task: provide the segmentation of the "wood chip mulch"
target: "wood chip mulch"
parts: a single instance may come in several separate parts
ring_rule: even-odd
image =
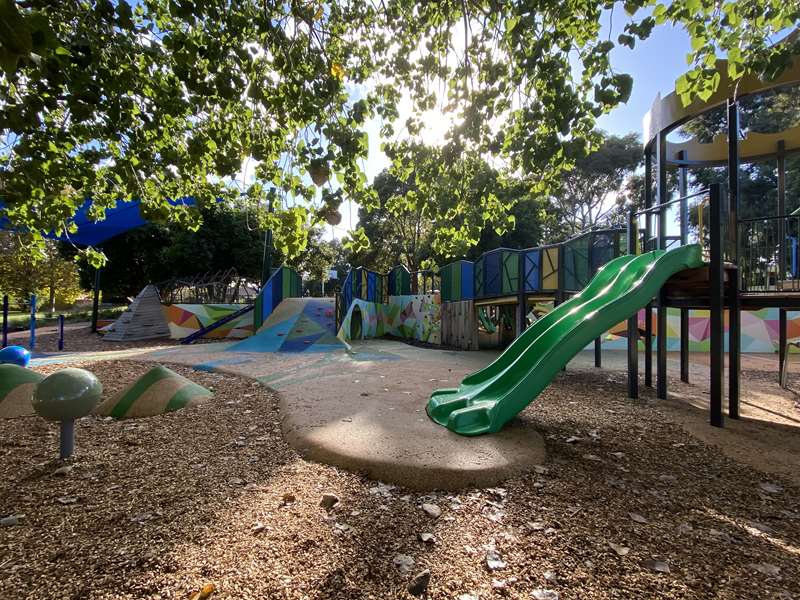
[[[77,426],[76,456],[66,466],[57,460],[57,428],[36,417],[0,421],[0,518],[18,516],[16,525],[0,526],[0,599],[190,599],[205,587],[212,599],[299,598],[411,598],[406,589],[413,576],[430,569],[430,599],[518,598],[800,598],[800,517],[798,488],[727,459],[661,418],[653,404],[619,399],[619,385],[603,373],[578,377],[565,372],[524,415],[548,440],[548,462],[532,473],[491,489],[424,495],[383,485],[337,469],[304,461],[283,441],[275,396],[249,379],[170,367],[216,392],[213,400],[201,406],[154,418],[118,422],[86,417]],[[88,364],[112,394],[152,366],[131,360]]]

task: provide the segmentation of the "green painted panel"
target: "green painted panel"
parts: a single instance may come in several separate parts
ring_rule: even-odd
[[[454,301],[459,301],[461,298],[460,292],[461,290],[461,274],[460,263],[455,263],[451,265],[450,278],[451,276],[451,296]]]
[[[450,287],[450,273],[451,265],[446,265],[440,268],[441,284],[441,298],[443,302],[448,302],[452,301]]]
[[[509,294],[517,293],[519,288],[519,255],[515,252],[502,252],[502,293]]]

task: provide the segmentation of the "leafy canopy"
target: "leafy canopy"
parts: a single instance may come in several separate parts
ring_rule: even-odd
[[[405,138],[388,145],[394,172],[402,181],[415,167],[421,114],[437,106],[452,115],[453,123],[436,165],[428,161],[416,177],[417,186],[435,188],[456,158],[494,157],[498,168],[524,174],[533,193],[547,195],[558,186],[560,175],[597,145],[596,119],[630,97],[632,77],[614,70],[609,55],[616,44],[632,47],[662,22],[685,28],[692,41],[688,72],[676,83],[684,101],[706,97],[719,82],[712,69],[714,58],[726,53],[734,80],[750,72],[769,77],[777,74],[800,48],[797,41],[772,47],[772,35],[800,21],[800,6],[783,0],[636,0],[624,3],[628,22],[616,41],[599,37],[602,15],[621,6],[607,0],[450,0],[422,3],[409,0],[290,0],[285,2],[192,0],[93,0],[0,0],[0,193],[12,224],[32,231],[70,229],[66,222],[85,198],[91,198],[97,218],[118,198],[141,198],[147,218],[197,228],[200,214],[184,206],[171,207],[167,199],[193,196],[204,206],[221,197],[247,201],[260,208],[259,223],[274,228],[276,246],[288,256],[297,256],[306,245],[308,228],[325,217],[330,220],[343,199],[353,199],[369,210],[379,206],[374,192],[368,190],[360,162],[369,151],[365,125],[374,115],[383,120],[385,136],[393,133],[400,99],[410,98],[415,114],[403,125]],[[488,192],[429,216],[442,228],[438,241],[444,253],[475,243],[481,224],[507,228],[509,204]],[[271,197],[277,208],[273,215],[264,208]]]

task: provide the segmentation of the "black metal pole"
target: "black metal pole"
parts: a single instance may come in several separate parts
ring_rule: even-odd
[[[628,319],[627,328],[627,347],[628,369],[628,397],[632,399],[637,399],[639,395],[638,390],[638,311],[632,317]],[[638,233],[638,223],[635,212],[635,207],[631,207],[629,211],[627,237],[628,253],[632,255],[636,255],[636,244]]]
[[[728,412],[729,418],[739,419],[740,383],[741,361],[741,312],[738,285],[738,270],[733,270],[729,285],[729,292],[730,296],[729,309],[729,385]]]
[[[557,248],[558,263],[557,286],[556,298],[554,302],[554,308],[565,300],[565,263],[565,246],[563,242]],[[566,369],[566,365],[560,370],[565,371]]]
[[[778,144],[777,166],[778,184],[777,188],[778,212],[779,217],[778,221],[779,231],[779,257],[778,264],[779,272],[778,276],[781,281],[786,278],[787,268],[786,247],[787,237],[785,227],[784,215],[786,215],[785,199],[786,195],[786,179],[785,156],[785,143],[782,139]],[[794,278],[794,273],[791,277]]]
[[[264,248],[262,264],[262,278],[261,285],[264,286],[271,276],[271,263],[272,241],[272,230],[271,226],[266,229],[265,235]],[[268,201],[268,213],[274,214],[273,195],[270,191]]]
[[[680,308],[680,380],[687,383],[689,382],[689,310],[685,308]],[[680,227],[681,245],[686,245],[688,242],[688,227],[689,223],[688,202],[688,170],[685,165],[681,165],[679,169],[679,195],[682,199],[680,203]],[[678,154],[679,160],[685,160],[687,156],[685,151],[681,150]]]
[[[710,237],[710,397],[710,425],[721,427],[725,425],[722,407],[724,357],[724,322],[723,317],[724,283],[722,224],[722,192],[720,184],[712,184],[710,191],[710,221],[709,225]]]
[[[93,290],[93,303],[91,325],[91,332],[96,334],[97,330],[99,311],[100,283],[101,279],[101,269],[95,269],[95,274]]]
[[[645,308],[645,334],[644,338],[645,350],[645,386],[652,387],[652,304],[649,302]],[[652,153],[649,147],[645,152],[645,184],[644,188],[645,196],[645,208],[648,209],[652,207],[653,194],[652,185]],[[645,216],[645,239],[643,251],[649,251],[651,248],[652,228],[652,216],[649,211]]]
[[[787,367],[786,362],[788,358],[787,353],[787,311],[782,308],[779,311],[779,382],[782,387],[785,387],[786,383],[786,379],[785,375],[787,371]]]
[[[659,210],[658,215],[658,247],[661,251],[666,249],[667,222],[667,210],[666,205],[668,201],[667,170],[667,157],[666,153],[667,143],[666,133],[659,133],[657,141],[657,156],[658,170],[657,189]],[[657,398],[666,399],[667,395],[667,309],[662,287],[658,298],[657,323]]]
[[[734,98],[728,101],[728,147],[729,151],[728,162],[729,186],[728,195],[729,225],[728,238],[729,248],[733,255],[726,258],[737,267],[731,272],[729,287],[729,386],[728,413],[730,418],[739,419],[739,406],[741,359],[741,324],[739,272],[738,215],[739,193],[739,156],[738,137],[739,125],[738,104]]]
[[[58,351],[63,351],[64,347],[64,316],[62,313],[58,318],[58,327],[59,331],[58,346]]]
[[[518,324],[518,336],[524,332],[527,326],[527,322],[526,318],[527,314],[527,304],[524,281],[524,254],[519,252],[518,259],[518,274],[517,278],[518,292],[518,303],[519,307]]]

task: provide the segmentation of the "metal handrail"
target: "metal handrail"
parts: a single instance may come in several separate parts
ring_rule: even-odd
[[[635,212],[635,216],[639,216],[651,213],[660,212],[664,208],[676,203],[682,202],[700,196],[710,193],[708,189],[705,189],[698,192],[678,198]]]
[[[783,215],[777,215],[765,217],[757,217],[745,219],[738,219],[737,224],[756,222],[785,219],[792,218],[800,219],[800,214],[790,213]]]

